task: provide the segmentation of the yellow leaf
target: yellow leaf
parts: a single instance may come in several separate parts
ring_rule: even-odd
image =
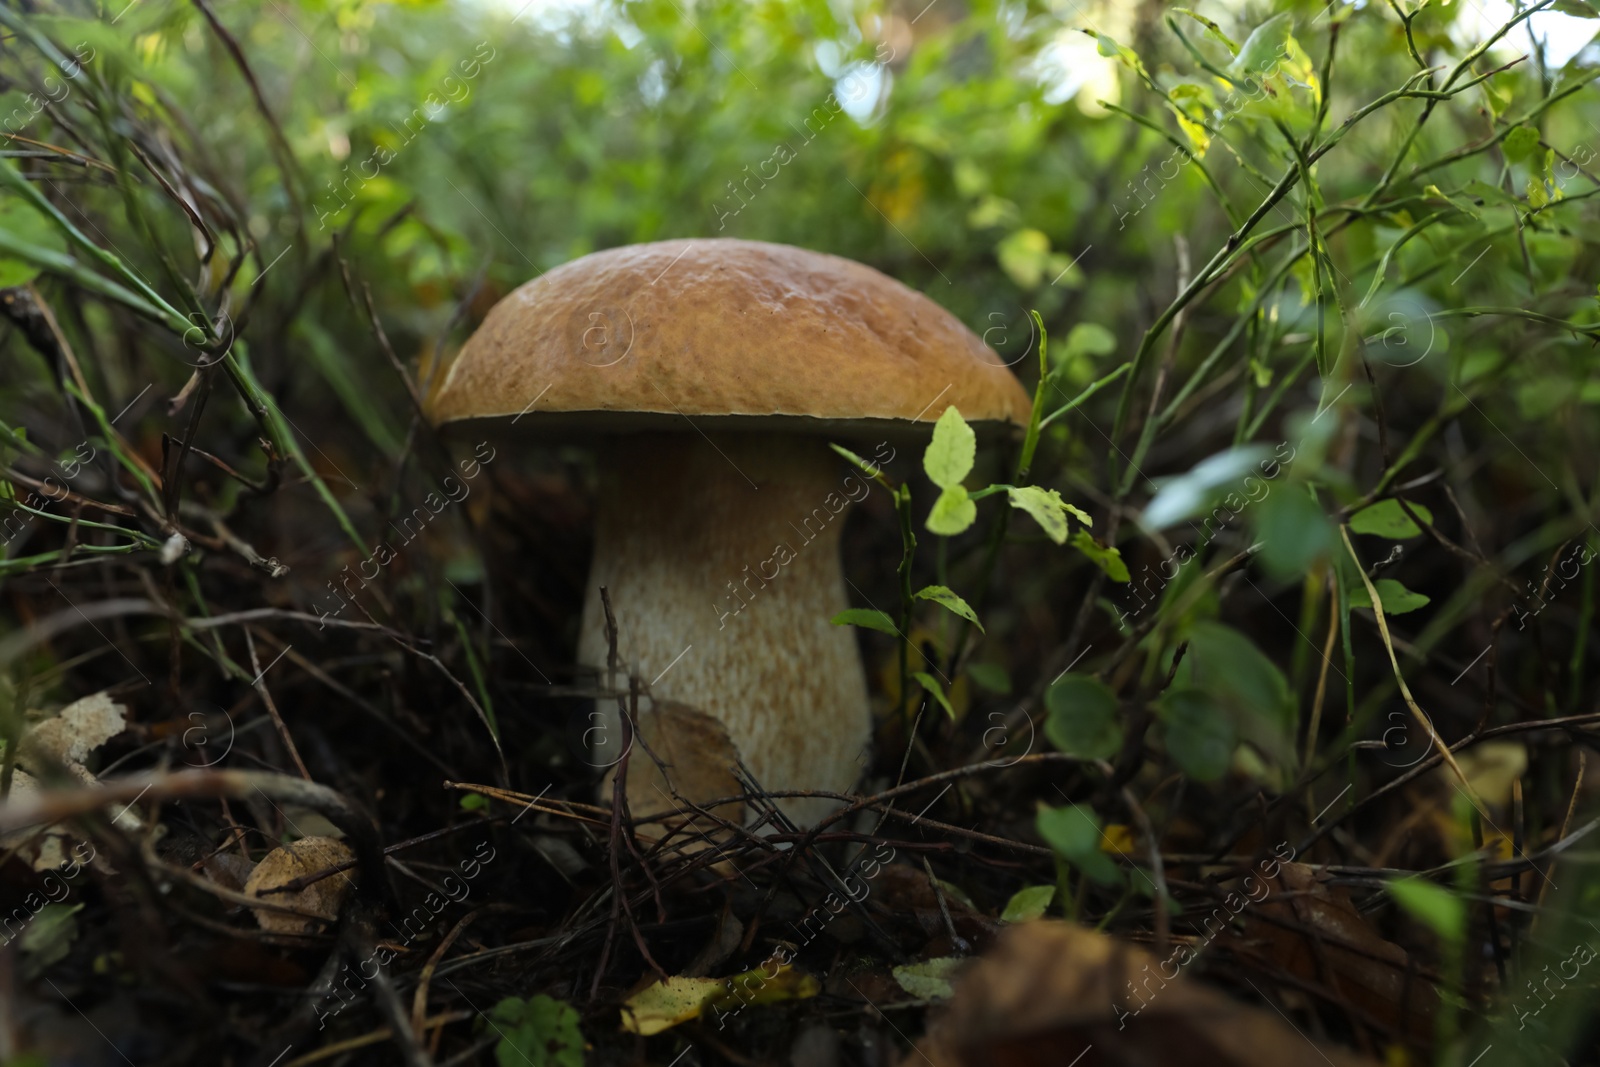
[[[647,1036],[662,1032],[679,1024],[699,1017],[709,1000],[719,992],[726,990],[726,979],[673,976],[666,981],[651,985],[628,999],[621,1010],[623,1031]]]
[[[1115,854],[1132,855],[1137,845],[1136,839],[1130,827],[1124,824],[1108,824],[1104,829],[1100,845],[1101,851]]]
[[[807,999],[817,995],[821,989],[820,982],[812,975],[798,971],[786,964],[781,964],[775,973],[769,974],[762,966],[738,975],[724,983],[726,993],[713,997],[710,1003],[717,1011],[736,1010],[742,1006],[771,1004],[790,1000]]]
[[[674,976],[645,988],[628,999],[621,1010],[623,1031],[649,1036],[702,1016],[708,1006],[720,1014],[737,1011],[744,1007],[812,997],[820,993],[820,983],[815,978],[781,963],[774,973],[760,967],[725,979]]]
[[[1198,158],[1203,158],[1210,144],[1210,135],[1204,125],[1179,114],[1176,119],[1191,143],[1194,155]]]
[[[1518,742],[1489,742],[1474,747],[1458,755],[1457,760],[1464,775],[1476,793],[1491,806],[1502,807],[1510,802],[1513,782],[1524,774],[1528,765],[1527,749]],[[1452,774],[1447,780],[1454,781]]]

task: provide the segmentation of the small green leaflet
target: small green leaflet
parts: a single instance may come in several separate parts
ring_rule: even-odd
[[[1103,835],[1099,820],[1093,812],[1074,804],[1059,809],[1040,804],[1036,820],[1036,828],[1043,840],[1060,856],[1090,879],[1102,885],[1119,886],[1124,884],[1123,870],[1099,848]]]
[[[1502,151],[1508,162],[1515,163],[1523,163],[1529,161],[1539,146],[1540,136],[1535,128],[1524,125],[1519,125],[1512,129],[1502,141]]]
[[[1079,509],[1063,501],[1058,491],[1034,486],[1007,489],[1008,500],[1011,506],[1024,511],[1036,520],[1053,542],[1064,545],[1069,531],[1066,515],[1070,514],[1086,526],[1092,525],[1092,521],[1088,515]]]
[[[1247,77],[1261,77],[1267,75],[1288,50],[1288,44],[1293,26],[1293,17],[1289,12],[1283,12],[1260,24],[1247,38],[1229,69],[1230,73],[1237,73]]]
[[[925,526],[932,532],[944,536],[954,536],[968,529],[976,520],[976,505],[965,488],[958,484],[944,489],[931,510]]]
[[[965,600],[947,587],[940,585],[929,585],[913,594],[916,599],[929,600],[942,606],[956,615],[976,625],[980,631],[985,631],[975,612]]]
[[[1529,203],[1534,207],[1543,207],[1555,199],[1560,199],[1562,194],[1552,175],[1553,150],[1542,147],[1537,129],[1524,125],[1518,125],[1504,138],[1501,145],[1503,154],[1508,162],[1523,165],[1528,171],[1528,182],[1525,190]]]
[[[1085,531],[1079,530],[1072,538],[1072,546],[1085,555],[1111,579],[1118,582],[1129,582],[1130,574],[1125,563],[1121,557],[1118,549],[1104,545],[1096,540]]]
[[[863,627],[898,636],[899,631],[892,619],[884,612],[874,609],[851,608],[841,612],[831,619],[831,623],[836,626],[851,625]]]
[[[1001,695],[1009,695],[1012,691],[1012,684],[1010,676],[1004,667],[997,663],[971,663],[967,669],[967,674],[975,684],[986,690]]]
[[[1276,578],[1285,579],[1309,573],[1318,559],[1327,556],[1336,545],[1336,534],[1319,505],[1302,486],[1290,485],[1267,497],[1255,511],[1255,525],[1261,550],[1259,559],[1265,570]]]
[[[0,198],[0,227],[17,246],[41,250],[46,253],[62,254],[67,250],[65,242],[49,219],[19,198],[7,194]],[[26,284],[40,274],[40,268],[33,262],[19,258],[0,257],[0,287],[14,287]]]
[[[1430,597],[1406,589],[1401,583],[1392,579],[1375,579],[1374,584],[1386,616],[1406,613],[1424,606],[1430,602]],[[1350,589],[1349,604],[1351,608],[1372,608],[1371,600],[1364,585],[1355,585]]]
[[[1150,77],[1138,55],[1131,48],[1118,44],[1113,38],[1085,29],[1080,31],[1096,38],[1097,49],[1101,55],[1110,58],[1116,58],[1140,75],[1143,80],[1149,81]]]
[[[1011,897],[1000,917],[1002,922],[1015,923],[1042,918],[1056,894],[1056,887],[1052,885],[1041,885],[1024,888]]]
[[[1070,362],[1077,355],[1101,356],[1108,355],[1115,351],[1117,345],[1115,336],[1106,327],[1090,322],[1081,322],[1074,325],[1068,335],[1065,345],[1065,350],[1051,362],[1058,364]]]
[[[496,1050],[496,1061],[499,1067],[582,1067],[584,1046],[577,1012],[567,1004],[544,995],[537,995],[525,1001],[516,997],[507,997],[492,1008],[489,1017],[500,1037]]]
[[[41,970],[50,967],[66,958],[79,931],[75,917],[84,908],[83,904],[68,905],[56,903],[42,905],[35,914],[32,922],[25,926],[17,940],[21,951],[29,957],[31,969]]]
[[[1236,732],[1228,712],[1203,690],[1194,688],[1177,688],[1164,693],[1158,703],[1158,715],[1165,727],[1168,753],[1184,772],[1196,781],[1210,782],[1221,778],[1229,769],[1237,742]]]
[[[926,690],[934,697],[953,722],[955,718],[955,713],[942,688],[932,676],[924,671],[912,672],[912,677]]]
[[[1421,535],[1423,531],[1407,514],[1398,501],[1392,498],[1377,502],[1351,515],[1348,526],[1356,533],[1373,535],[1393,540],[1401,540]],[[1428,524],[1433,525],[1432,512],[1422,505],[1408,502],[1410,508]]]
[[[1118,700],[1105,684],[1090,676],[1068,674],[1047,688],[1044,699],[1048,714],[1044,727],[1045,735],[1060,752],[1083,759],[1107,759],[1120,752],[1123,742],[1123,733],[1117,717]]]
[[[1428,926],[1446,942],[1460,942],[1465,930],[1466,908],[1462,899],[1443,887],[1418,877],[1410,877],[1389,882],[1388,889],[1390,896],[1410,915]]]
[[[954,406],[949,406],[936,422],[931,440],[924,454],[924,468],[931,481],[942,489],[960,488],[963,481],[973,468],[976,451],[976,435]]]
[[[1185,7],[1174,7],[1169,10],[1175,13],[1184,15],[1200,23],[1206,27],[1206,36],[1217,41],[1226,47],[1231,55],[1237,55],[1239,51],[1239,46],[1223,32],[1216,22]]]
[[[1181,668],[1193,685],[1205,691],[1207,697],[1226,711],[1228,720],[1258,749],[1280,766],[1292,766],[1295,757],[1294,740],[1298,717],[1295,697],[1282,671],[1252,640],[1239,631],[1213,620],[1194,623],[1189,632],[1190,648]]]

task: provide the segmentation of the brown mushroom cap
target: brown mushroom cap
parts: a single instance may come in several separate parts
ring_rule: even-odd
[[[737,429],[757,419],[762,430],[827,432],[932,422],[951,404],[970,422],[1027,424],[1031,400],[1001,358],[951,314],[923,295],[869,267],[835,256],[777,244],[721,238],[666,241],[611,249],[567,263],[518,288],[496,305],[462,350],[429,405],[436,425],[464,419],[516,419],[519,430],[573,428],[621,430],[665,428],[682,416],[711,419],[721,429]]]

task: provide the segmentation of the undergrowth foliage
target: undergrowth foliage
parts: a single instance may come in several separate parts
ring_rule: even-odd
[[[802,1042],[905,1050],[921,1010],[1004,925],[1053,915],[1151,945],[1167,972],[1115,993],[1102,1016],[1135,1031],[1178,973],[1290,1012],[1309,1032],[1395,1062],[1595,1062],[1590,961],[1600,893],[1579,843],[1591,829],[1600,668],[1594,635],[1597,442],[1597,47],[1550,59],[1547,16],[1595,19],[1591,0],[1539,0],[1479,26],[1476,4],[929,5],[633,0],[562,11],[312,0],[244,12],[203,1],[58,2],[0,6],[0,457],[0,780],[7,951],[24,955],[11,1018],[84,1016],[136,1062],[311,1063],[341,1047],[353,1062],[672,1062],[689,1047],[776,1062]],[[697,811],[699,832],[647,843],[622,805],[597,805],[589,735],[596,700],[636,713],[652,679],[611,692],[573,665],[593,478],[582,450],[442,443],[421,414],[454,351],[497,299],[528,278],[597,247],[702,234],[792,242],[869,262],[956,311],[1032,393],[1031,424],[1017,442],[981,444],[955,407],[943,407],[927,447],[894,466],[835,450],[887,492],[863,496],[847,536],[846,569],[862,599],[832,621],[861,629],[880,722],[861,785],[814,831],[786,825],[756,781],[745,792],[764,833]],[[241,888],[252,864],[283,841],[344,837],[355,860],[296,882],[350,878],[346,909],[295,934],[258,929]],[[126,708],[126,728],[43,758],[38,731],[101,692]],[[1329,960],[1319,906],[1366,939]],[[36,879],[65,848],[79,860],[46,905]]]

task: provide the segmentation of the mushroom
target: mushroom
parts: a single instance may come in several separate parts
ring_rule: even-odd
[[[697,803],[725,796],[739,761],[763,791],[847,791],[863,769],[872,725],[865,675],[854,633],[829,621],[849,604],[838,550],[845,509],[871,492],[874,484],[828,449],[829,441],[865,442],[860,451],[879,465],[953,404],[973,424],[1025,425],[1030,399],[1001,359],[958,320],[926,297],[866,266],[842,258],[787,246],[732,239],[695,239],[622,247],[582,257],[528,282],[498,303],[463,348],[429,403],[435,425],[470,421],[476,432],[594,434],[599,438],[595,552],[579,634],[578,661],[605,670],[609,654],[601,587],[614,608],[619,659],[670,714],[637,730],[681,796]],[[678,807],[645,753],[633,751],[626,792],[635,817]],[[826,797],[778,798],[782,813],[799,826],[812,826],[838,805]],[[593,762],[607,767],[622,757],[620,724],[604,706]],[[661,749],[701,752],[679,775]],[[673,745],[665,735],[696,722],[696,737]]]

